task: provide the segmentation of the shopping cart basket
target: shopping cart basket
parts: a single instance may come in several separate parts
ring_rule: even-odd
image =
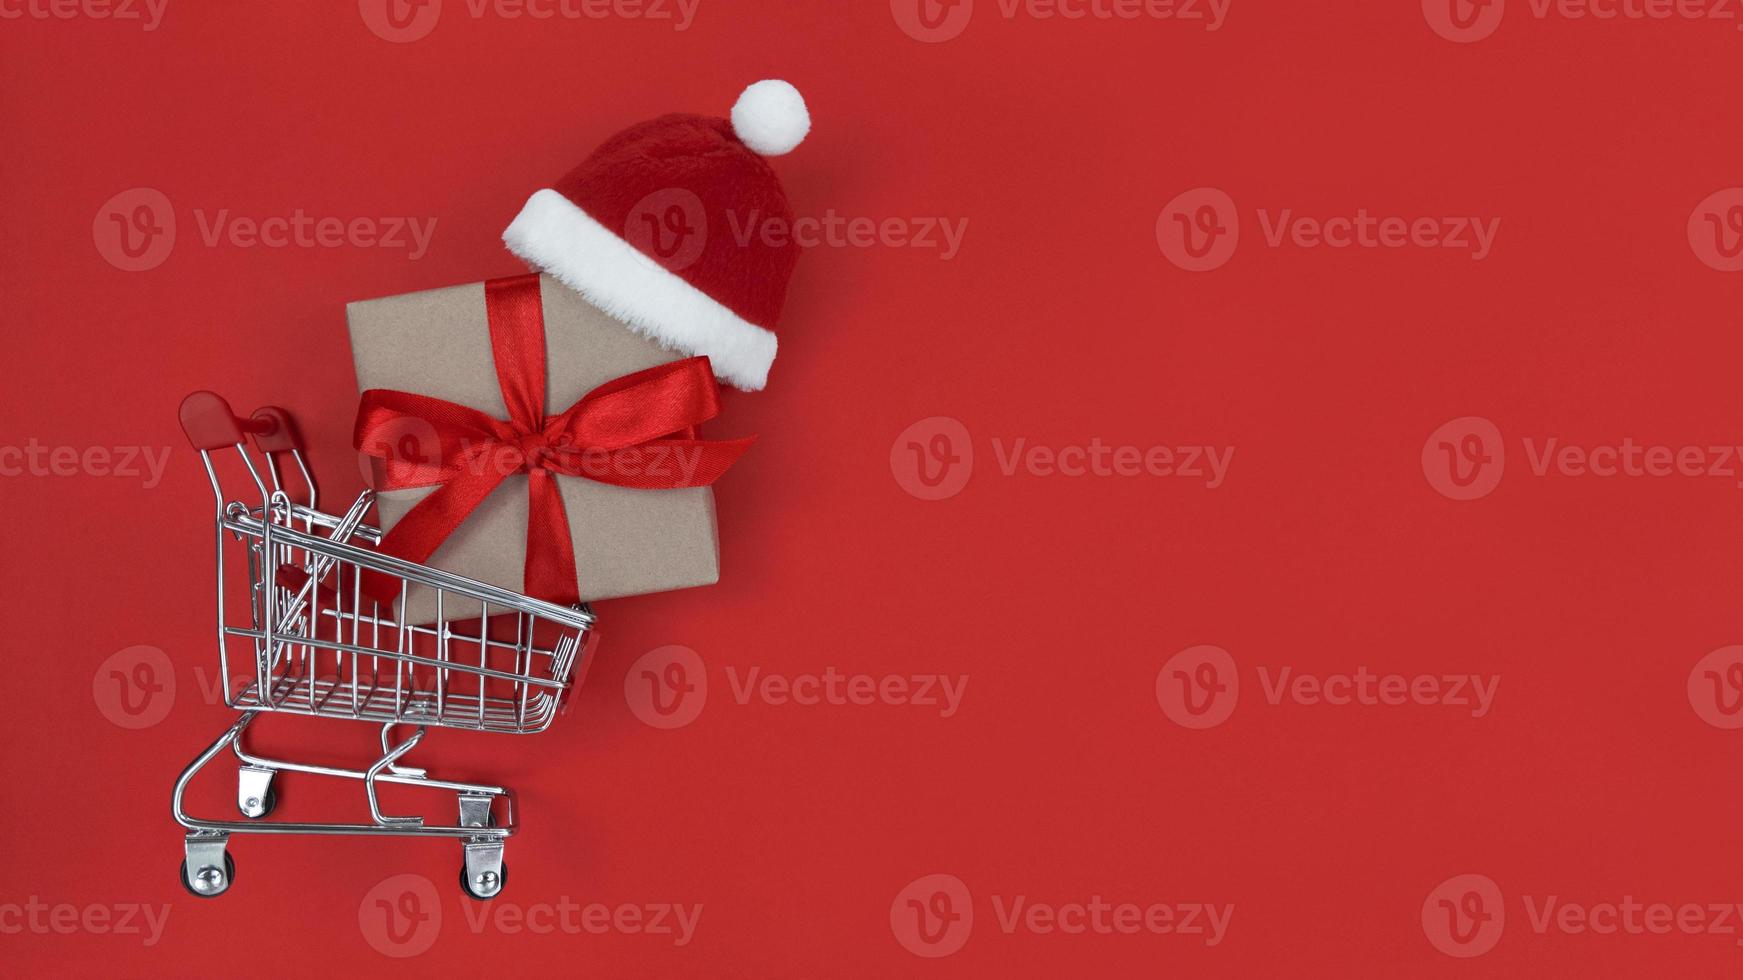
[[[478,900],[495,897],[505,884],[504,845],[517,830],[513,792],[502,787],[438,779],[400,764],[431,726],[519,734],[543,732],[557,715],[593,633],[594,616],[588,606],[559,606],[371,550],[381,533],[362,521],[374,498],[367,490],[339,517],[318,510],[315,485],[289,415],[270,406],[240,419],[219,395],[197,391],[180,406],[181,424],[206,469],[216,499],[217,623],[223,698],[242,715],[183,771],[174,788],[173,813],[187,832],[182,882],[192,894],[213,898],[230,888],[236,871],[226,846],[231,833],[451,837],[463,843],[462,888]],[[363,770],[263,757],[246,750],[243,736],[258,714],[285,712],[380,724],[382,754]],[[291,823],[265,820],[276,804],[275,778],[282,771],[361,780],[371,823]],[[228,747],[240,761],[237,802],[244,820],[207,820],[187,815],[182,798],[192,778]],[[455,825],[431,825],[421,816],[384,814],[377,793],[383,782],[454,792],[459,814]],[[365,572],[397,579],[401,590],[428,589],[435,595],[436,621],[410,624],[365,591]],[[227,499],[219,473],[224,450],[234,450],[254,494],[246,499]],[[295,502],[281,481],[286,456],[306,486],[308,505]],[[247,595],[226,595],[228,565],[239,560],[247,566]],[[441,611],[457,602],[469,615],[450,620]],[[251,438],[262,464],[245,449]],[[395,737],[400,726],[412,727],[410,736]]]

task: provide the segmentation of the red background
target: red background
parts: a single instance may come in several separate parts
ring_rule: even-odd
[[[1684,692],[1694,662],[1742,636],[1737,480],[1533,477],[1518,440],[1708,446],[1738,440],[1738,279],[1704,266],[1684,235],[1694,205],[1743,178],[1733,81],[1742,39],[1733,22],[1537,19],[1517,0],[1494,37],[1461,46],[1431,32],[1415,0],[1334,4],[1236,0],[1220,32],[1176,22],[1006,19],[986,0],[961,38],[922,45],[900,30],[887,4],[704,1],[688,32],[644,20],[471,19],[456,0],[428,38],[394,45],[370,33],[354,4],[171,2],[160,30],[86,18],[0,20],[0,272],[5,299],[4,445],[178,447],[177,400],[196,387],[298,411],[333,499],[360,485],[347,437],[355,398],[343,303],[518,271],[497,236],[521,203],[617,128],[669,110],[723,112],[748,80],[787,77],[812,106],[813,136],[777,166],[799,214],[968,219],[960,256],[913,248],[811,248],[800,262],[768,391],[730,397],[722,433],[763,436],[719,490],[725,580],[716,588],[605,603],[603,648],[568,715],[536,739],[433,732],[422,761],[518,786],[528,824],[510,846],[507,902],[702,903],[691,945],[640,935],[512,935],[466,928],[449,842],[233,838],[237,885],[215,902],[187,897],[175,880],[182,842],[167,808],[173,776],[231,717],[198,695],[197,668],[213,671],[209,495],[193,454],[177,447],[165,479],[25,476],[2,479],[6,797],[0,903],[171,904],[162,943],[112,935],[0,934],[0,971],[12,975],[292,975],[391,970],[358,926],[362,897],[391,874],[425,874],[441,893],[443,932],[410,967],[435,976],[536,969],[610,976],[1140,975],[1543,976],[1735,975],[1735,937],[1535,934],[1519,900],[1739,902],[1737,735],[1704,724]],[[1480,263],[1452,250],[1266,248],[1255,210],[1502,218],[1495,254]],[[1500,674],[1495,708],[1269,705],[1254,680],[1256,669]],[[1003,934],[991,899],[1234,903],[1228,938]],[[736,704],[723,670],[970,675],[962,710]],[[990,443],[1235,446],[1228,482],[1003,476]],[[206,247],[193,214],[438,217],[432,250]],[[1172,266],[1155,242],[1156,215],[1180,191],[1220,187],[1241,206],[1242,244],[1227,267],[1195,275]],[[1155,677],[1168,656],[1199,643],[1225,647],[1243,670],[1240,706],[1223,726],[1189,732],[1158,709]],[[694,725],[658,732],[627,710],[622,681],[637,656],[668,643],[694,648],[710,666],[710,700]],[[1449,501],[1427,482],[1419,459],[1429,432],[1467,414],[1492,419],[1509,442],[1506,478],[1480,501]],[[1471,961],[1438,953],[1418,918],[1432,888],[1466,872],[1491,876],[1510,903],[1500,945]],[[142,643],[174,660],[180,693],[166,721],[138,732],[111,725],[92,700],[93,675],[109,654]],[[919,960],[891,935],[890,904],[910,880],[956,874],[975,896],[974,935],[950,958]],[[931,503],[904,493],[889,465],[896,435],[929,415],[962,420],[979,462],[961,495]],[[151,186],[175,203],[180,238],[160,268],[124,273],[98,253],[92,220],[112,194]],[[375,736],[362,725],[265,719],[269,747],[359,761]],[[306,780],[286,784],[287,816],[356,818],[360,800]],[[228,814],[234,794],[225,765],[199,791],[196,808]]]

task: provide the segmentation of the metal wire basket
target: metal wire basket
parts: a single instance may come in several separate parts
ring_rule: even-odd
[[[186,768],[175,786],[173,812],[186,834],[182,882],[194,894],[211,898],[228,890],[235,872],[226,844],[230,833],[394,835],[460,838],[465,848],[461,884],[476,899],[494,898],[504,884],[503,844],[516,830],[512,792],[502,787],[442,780],[397,764],[423,739],[429,726],[518,734],[541,732],[556,718],[592,636],[595,618],[587,606],[563,607],[370,549],[382,535],[364,522],[374,497],[366,490],[338,517],[318,510],[318,493],[288,412],[269,407],[239,419],[220,396],[198,391],[181,404],[181,422],[205,469],[215,497],[217,630],[223,698],[243,716]],[[351,769],[261,757],[246,750],[243,735],[258,714],[284,712],[381,724],[382,755],[364,769]],[[364,785],[371,823],[289,823],[265,820],[276,800],[273,777],[282,770],[360,780]],[[238,806],[247,821],[198,819],[186,815],[182,798],[191,779],[228,746],[239,758]],[[452,826],[429,826],[422,817],[383,814],[377,788],[382,781],[457,793],[460,819]],[[374,597],[432,589],[436,619],[417,625],[396,614],[399,603]],[[214,457],[233,450],[251,485],[253,501],[227,496]],[[288,458],[307,487],[308,504],[294,502],[281,478]],[[246,566],[247,596],[226,595],[226,584],[238,559]],[[483,613],[452,621],[442,613],[452,596]],[[396,726],[416,726],[408,737],[395,739]],[[244,441],[250,438],[262,462],[250,455]]]

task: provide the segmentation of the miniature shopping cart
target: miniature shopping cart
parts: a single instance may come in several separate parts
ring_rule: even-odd
[[[525,735],[546,730],[558,712],[593,633],[594,616],[586,606],[562,607],[375,551],[381,532],[362,521],[374,498],[367,490],[339,517],[318,510],[315,486],[289,415],[279,408],[263,408],[244,420],[213,392],[197,392],[181,404],[181,423],[204,465],[216,498],[218,640],[224,700],[242,716],[183,771],[174,788],[173,815],[187,829],[182,884],[195,895],[213,898],[230,888],[236,869],[226,846],[231,833],[346,835],[454,838],[464,845],[461,885],[474,899],[492,899],[505,885],[504,846],[516,830],[513,793],[502,787],[436,779],[400,764],[431,726]],[[259,714],[279,711],[381,725],[381,755],[361,770],[262,757],[244,748],[244,733]],[[371,823],[292,823],[266,820],[276,804],[275,777],[283,771],[361,780]],[[237,801],[244,820],[208,820],[184,812],[183,795],[192,778],[228,747],[240,761]],[[422,816],[384,814],[377,791],[385,783],[456,793],[459,817],[454,825],[429,825]],[[395,603],[371,599],[369,586],[384,576],[405,590],[430,589],[437,609],[434,623],[414,624],[395,614]],[[227,499],[218,471],[230,467],[254,492],[247,499]],[[308,504],[296,503],[281,481],[286,456],[306,487]],[[246,565],[246,595],[225,592],[236,561]],[[264,460],[260,466],[244,446],[245,433]],[[466,614],[445,618],[444,608]]]

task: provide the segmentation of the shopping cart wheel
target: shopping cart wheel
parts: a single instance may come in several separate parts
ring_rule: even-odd
[[[498,896],[506,884],[507,870],[506,862],[501,862],[495,872],[486,871],[477,876],[482,880],[476,885],[464,864],[460,870],[460,883],[464,891],[472,898],[481,901],[488,901]],[[494,875],[493,879],[483,880],[490,875]]]
[[[262,819],[273,811],[277,801],[274,777],[275,771],[264,767],[242,766],[239,770],[237,803],[241,814],[251,819]]]
[[[506,835],[479,836],[466,839],[464,846],[464,859],[460,874],[460,880],[463,890],[474,899],[485,901],[492,899],[499,895],[506,883],[506,864],[503,857]]]
[[[223,894],[233,882],[235,873],[234,860],[226,850],[223,856],[224,865],[221,875],[216,865],[203,865],[196,876],[190,878],[188,862],[185,857],[180,867],[180,875],[183,886],[191,895],[203,898],[215,898]]]
[[[239,808],[242,814],[251,819],[261,819],[271,814],[275,808],[277,803],[276,788],[268,787],[263,799],[253,797],[239,803]],[[253,810],[249,808],[251,803],[255,805]]]

